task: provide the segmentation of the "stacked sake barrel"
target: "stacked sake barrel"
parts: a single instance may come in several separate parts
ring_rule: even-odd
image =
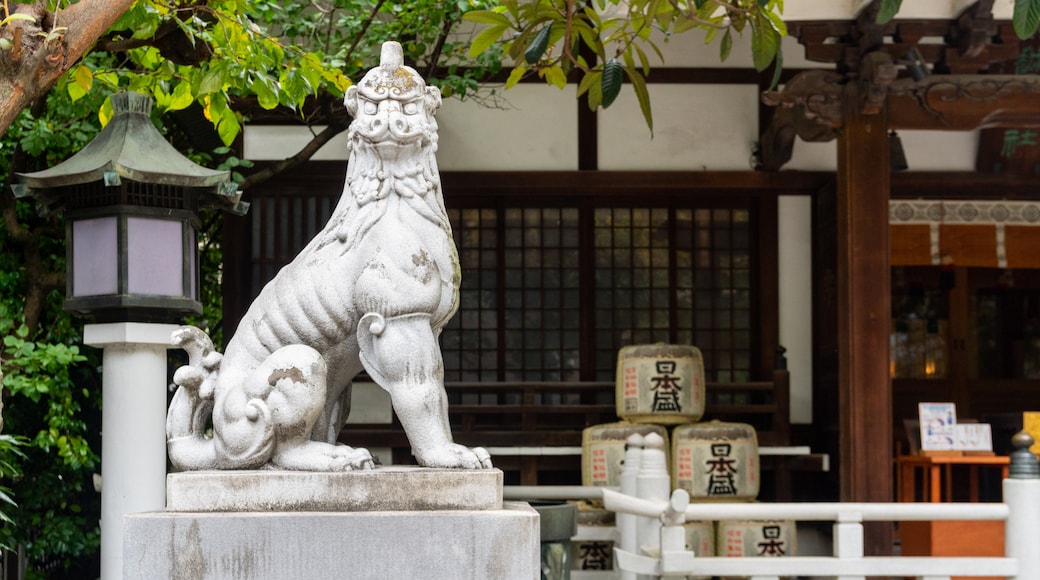
[[[653,344],[628,346],[619,350],[616,385],[617,414],[624,421],[586,428],[583,434],[583,485],[618,486],[626,441],[629,435],[655,433],[670,441],[668,462],[673,489],[686,489],[692,502],[751,502],[757,499],[760,486],[760,468],[756,432],[749,424],[714,421],[701,422],[706,400],[703,360],[698,348],[688,345]],[[706,554],[731,557],[794,555],[796,539],[794,522],[690,522],[686,524],[687,548],[702,556]]]

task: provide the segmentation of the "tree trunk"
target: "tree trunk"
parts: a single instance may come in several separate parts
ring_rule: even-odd
[[[12,10],[32,15],[37,19],[35,23],[22,20],[14,20],[0,30],[0,36],[12,40],[15,46],[10,51],[0,51],[0,134],[4,134],[18,114],[37,98],[46,94],[56,80],[82,57],[87,51],[132,4],[134,0],[81,0],[54,14],[45,13],[43,1],[28,5],[11,4]],[[63,27],[68,28],[63,32],[57,32]]]

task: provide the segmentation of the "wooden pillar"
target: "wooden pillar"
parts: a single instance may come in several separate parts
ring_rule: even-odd
[[[889,150],[885,109],[870,115],[862,114],[859,84],[853,81],[845,87],[845,126],[839,138],[837,184],[839,399],[840,433],[840,492],[842,501],[893,501],[892,432],[892,397],[889,370],[889,330],[891,315],[891,299],[888,230],[888,206],[890,181]],[[864,551],[866,555],[891,554],[892,525],[866,527]]]

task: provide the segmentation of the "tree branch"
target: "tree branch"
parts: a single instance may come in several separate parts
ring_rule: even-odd
[[[385,0],[379,0],[373,8],[361,29],[355,37],[351,45],[344,58],[344,62],[350,62],[354,52],[360,42],[363,38],[372,22],[373,22]]]
[[[436,70],[444,46],[452,28],[456,22],[457,9],[452,12],[452,17],[444,19],[435,47],[430,55],[428,65],[425,72],[424,77],[428,81],[433,75]]]
[[[245,190],[250,187],[258,185],[280,173],[298,166],[309,160],[318,150],[336,136],[346,130],[347,126],[343,123],[332,123],[319,133],[303,148],[296,154],[249,175],[240,185],[241,189]]]
[[[12,74],[0,75],[0,135],[4,134],[19,112],[40,96],[44,95],[58,78],[80,59],[83,55],[132,4],[134,0],[81,0],[61,11],[61,22],[68,27],[61,41],[48,46],[43,37],[28,35],[22,42],[32,42],[18,63],[12,63],[16,68]],[[12,26],[25,26],[25,22],[14,22]]]

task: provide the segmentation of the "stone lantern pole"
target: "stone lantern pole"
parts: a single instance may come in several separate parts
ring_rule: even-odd
[[[217,207],[241,214],[246,210],[227,171],[209,170],[186,159],[164,139],[151,120],[152,99],[144,94],[124,93],[112,96],[114,117],[95,139],[75,155],[52,168],[34,173],[19,174],[14,190],[16,197],[32,196],[48,211],[64,211],[67,242],[67,287],[65,309],[90,321],[84,328],[84,343],[104,349],[102,379],[102,455],[101,579],[122,579],[123,517],[128,514],[165,508],[166,457],[167,349],[171,347],[171,335],[186,314],[200,313],[197,237],[200,208]]]

